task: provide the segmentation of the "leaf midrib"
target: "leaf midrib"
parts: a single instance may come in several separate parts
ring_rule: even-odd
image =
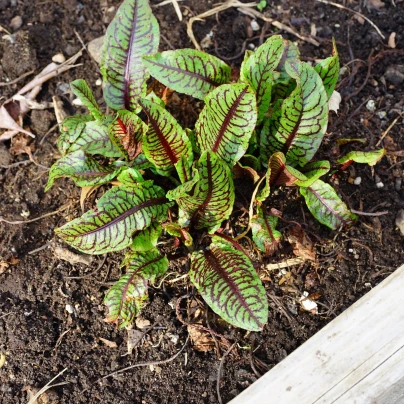
[[[109,222],[88,232],[82,234],[76,235],[79,237],[87,236],[94,233],[104,230],[104,229],[117,223],[140,210],[154,205],[158,205],[163,204],[166,200],[165,196],[160,198],[156,198],[145,201],[129,209]]]
[[[236,99],[226,116],[220,129],[216,138],[216,140],[212,148],[212,151],[216,153],[218,150],[219,146],[226,131],[229,125],[231,120],[235,114],[238,107],[241,101],[241,100],[247,92],[248,88],[247,86],[246,86]]]
[[[192,72],[176,67],[166,64],[159,63],[154,61],[150,61],[152,64],[158,67],[164,68],[168,70],[172,70],[178,73],[179,73],[190,76],[191,77],[196,78],[209,84],[212,86],[216,87],[221,84],[219,83],[221,82],[216,82],[213,80],[209,78],[198,73]]]
[[[138,6],[138,2],[136,1],[133,6],[133,12],[132,27],[129,42],[129,46],[125,69],[124,80],[124,104],[126,109],[130,111],[130,64],[132,56],[133,46],[133,40],[136,30],[137,24]]]
[[[237,297],[238,300],[246,311],[250,314],[251,318],[255,321],[259,328],[262,326],[260,321],[252,311],[251,309],[240,292],[238,285],[234,283],[234,282],[228,275],[224,269],[222,268],[218,259],[211,250],[207,251],[204,251],[204,255],[209,264],[211,268],[215,270],[221,278],[225,280],[226,283]]]

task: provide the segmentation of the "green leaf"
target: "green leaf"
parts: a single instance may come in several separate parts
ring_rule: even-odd
[[[168,261],[166,257],[161,255],[157,249],[145,252],[140,252],[132,251],[125,256],[124,263],[127,267],[127,271],[106,294],[104,301],[109,311],[106,321],[109,322],[120,323],[118,328],[122,328],[133,322],[134,318],[138,315],[145,302],[148,297],[148,283],[154,282],[156,278],[164,275],[168,268]]]
[[[169,173],[183,156],[192,154],[192,146],[185,132],[169,112],[157,104],[147,100],[143,99],[139,102],[148,118],[149,123],[147,132],[143,137],[143,151],[148,160],[152,162],[162,175],[169,175]]]
[[[72,144],[79,138],[86,126],[87,122],[92,121],[93,117],[90,115],[76,115],[67,118],[62,122],[61,129],[61,133],[59,137],[57,146],[61,154],[64,155],[67,153]]]
[[[149,56],[143,57],[144,64],[148,67],[150,74],[159,81],[171,89],[203,100],[206,95],[216,87],[230,81],[231,72],[231,68],[218,58],[201,51],[190,49],[178,49],[180,50],[168,51]]]
[[[258,194],[256,198],[258,202],[263,202],[270,194],[271,185],[282,185],[291,186],[299,182],[303,182],[307,180],[307,177],[299,171],[292,167],[286,164],[286,159],[283,153],[279,152],[275,152],[269,160],[267,171],[265,175],[264,186],[262,190]]]
[[[87,107],[91,114],[95,119],[99,120],[103,119],[103,114],[102,114],[91,90],[85,80],[79,79],[70,83],[70,86],[73,92],[83,104]]]
[[[97,203],[97,209],[88,211],[80,218],[74,220],[55,230],[56,234],[73,247],[83,252],[91,254],[103,254],[108,252],[121,250],[129,246],[132,241],[131,237],[134,231],[143,230],[151,224],[152,220],[161,221],[166,220],[168,208],[171,204],[166,200],[164,191],[160,187],[153,185],[151,181],[146,181],[135,186],[124,186],[114,187],[103,195]]]
[[[132,167],[131,168],[127,168],[118,175],[118,180],[122,185],[135,187],[136,185],[140,183],[145,181],[144,180],[141,173],[136,169]]]
[[[191,269],[189,273],[190,279],[212,310],[232,325],[251,331],[261,331],[268,318],[268,303],[265,290],[249,258],[242,252],[234,248],[232,244],[213,236],[213,240],[208,250],[195,252],[191,256]]]
[[[270,169],[270,174],[269,181],[271,185],[283,185],[290,186],[294,185],[298,180],[303,181],[307,180],[306,176],[297,170],[290,166],[286,165],[286,159],[283,153],[277,152],[272,155],[269,161],[268,166]]]
[[[143,136],[147,131],[147,126],[135,113],[124,110],[120,110],[117,114],[116,118],[110,125],[108,129],[108,133],[111,140],[118,149],[120,150],[127,160],[133,160],[141,153],[141,143]]]
[[[280,232],[276,228],[278,221],[278,217],[269,215],[261,206],[257,206],[257,215],[251,219],[251,227],[253,236],[253,240],[259,249],[267,255],[271,255],[278,249],[278,245],[280,240],[282,236]]]
[[[160,224],[154,221],[150,226],[143,230],[137,231],[133,236],[133,241],[131,247],[132,251],[143,252],[151,250],[157,246],[158,239],[162,232],[162,228]]]
[[[273,79],[273,73],[280,61],[283,54],[284,46],[284,41],[280,35],[276,35],[269,38],[263,45],[259,46],[255,52],[244,60],[240,70],[240,79],[245,82],[251,85],[256,94],[258,113],[257,125],[261,123],[264,119],[269,110],[271,98]]]
[[[323,82],[327,95],[328,99],[330,98],[334,90],[338,80],[340,68],[338,53],[335,40],[333,37],[333,49],[332,56],[324,60],[319,63],[314,67],[315,71],[319,74]]]
[[[310,187],[301,187],[300,192],[303,196],[310,211],[317,220],[333,230],[337,230],[341,226],[350,226],[356,218],[356,215],[349,211],[345,203],[340,198],[332,187],[320,180],[316,180]]]
[[[99,185],[107,183],[113,180],[122,169],[111,167],[104,167],[91,157],[86,155],[83,151],[79,150],[63,157],[53,164],[50,170],[48,182],[45,188],[45,192],[49,190],[57,178],[70,177],[79,187]]]
[[[91,121],[86,123],[84,128],[81,132],[78,137],[73,140],[73,138],[67,139],[67,137],[64,138],[62,147],[68,154],[78,150],[82,150],[89,154],[97,154],[106,157],[121,157],[122,153],[116,145],[111,140],[109,136],[109,127],[112,121],[113,120],[109,117],[102,121]],[[68,142],[70,145],[66,146]]]
[[[307,180],[300,180],[296,181],[295,185],[303,187],[307,187],[311,185],[315,181],[330,171],[330,165],[329,161],[319,161],[317,162],[313,162],[308,164],[300,170],[306,176]]]
[[[300,54],[298,47],[290,41],[284,39],[284,48],[282,56],[280,61],[277,67],[279,74],[274,76],[275,77],[275,81],[273,85],[273,94],[272,98],[275,100],[280,99],[285,99],[293,90],[295,86],[295,82],[289,75],[286,70],[285,65],[287,61],[295,60],[299,60]]]
[[[190,154],[186,154],[182,155],[178,162],[175,165],[176,170],[180,179],[181,183],[184,183],[188,181],[192,178],[191,174],[191,170],[193,161],[193,154],[188,152]]]
[[[311,66],[302,62],[292,61],[286,63],[286,69],[289,75],[297,81],[297,87],[288,98],[283,101],[278,113],[274,114],[272,119],[267,120],[261,135],[261,156],[263,161],[267,160],[268,156],[278,151],[283,151],[289,164],[304,166],[311,160],[319,147],[326,131],[328,119],[328,105],[327,96],[321,79]]]
[[[257,118],[255,95],[251,88],[244,84],[225,84],[214,90],[205,97],[205,106],[200,115],[195,127],[198,145],[201,151],[210,150],[214,152],[231,166],[241,158],[248,148],[248,143],[255,126]]]
[[[172,236],[180,238],[183,243],[188,247],[192,246],[193,244],[193,239],[189,232],[183,228],[177,223],[173,222],[164,225],[164,230],[169,234]]]
[[[386,152],[386,151],[383,147],[382,149],[371,151],[366,152],[358,151],[352,151],[345,155],[336,161],[340,164],[344,164],[348,162],[364,163],[370,165],[368,166],[373,166],[382,159]]]
[[[207,151],[200,158],[197,165],[198,176],[196,176],[190,181],[181,185],[174,190],[167,193],[167,198],[176,201],[180,207],[194,223],[198,229],[203,228],[207,228],[209,233],[214,233],[220,226],[223,220],[226,220],[230,216],[235,198],[234,191],[234,184],[232,178],[232,174],[228,166],[218,157],[214,153]]]
[[[106,32],[100,67],[104,80],[104,97],[109,107],[115,110],[125,109],[135,111],[137,107],[137,100],[146,95],[146,80],[148,76],[146,67],[142,61],[142,57],[156,52],[159,44],[159,28],[157,20],[153,15],[148,0],[125,0],[121,5]]]

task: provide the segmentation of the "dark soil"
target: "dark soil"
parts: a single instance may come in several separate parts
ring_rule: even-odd
[[[66,403],[200,403],[217,402],[216,383],[219,360],[215,350],[205,353],[198,352],[189,344],[175,361],[159,365],[140,367],[93,384],[100,377],[134,363],[167,359],[176,353],[186,340],[187,328],[176,318],[175,299],[194,291],[184,280],[173,283],[168,282],[187,271],[187,265],[177,261],[172,263],[173,275],[151,291],[150,302],[142,316],[154,326],[130,355],[126,355],[128,333],[104,322],[105,310],[102,300],[110,282],[119,278],[121,254],[110,254],[98,272],[88,278],[74,279],[66,278],[88,274],[97,269],[102,257],[94,258],[91,264],[71,264],[59,259],[52,247],[34,251],[54,239],[53,229],[80,214],[78,189],[69,181],[61,181],[45,195],[47,171],[33,164],[12,165],[28,158],[26,154],[14,155],[11,141],[0,144],[0,215],[12,221],[31,219],[56,210],[67,202],[72,203],[69,209],[39,221],[26,224],[0,224],[0,351],[6,355],[6,363],[0,370],[0,403],[26,403],[29,396],[65,368],[65,372],[56,382],[68,382],[47,392],[49,402]],[[395,226],[396,213],[404,207],[404,191],[402,187],[404,138],[400,119],[383,142],[389,153],[374,169],[359,164],[336,177],[334,185],[351,208],[368,212],[389,212],[380,216],[362,216],[350,230],[337,233],[329,231],[314,221],[294,189],[288,189],[272,199],[272,206],[283,211],[282,231],[286,234],[291,220],[301,223],[317,249],[317,262],[287,268],[283,281],[278,271],[264,272],[265,264],[283,261],[294,256],[286,242],[280,253],[258,263],[270,300],[271,309],[268,324],[261,333],[247,333],[222,325],[215,316],[210,316],[209,326],[224,334],[231,344],[237,340],[239,344],[226,359],[220,386],[223,401],[227,402],[256,380],[258,374],[270,369],[391,273],[404,261],[403,237]],[[328,134],[319,157],[329,159],[334,163],[339,154],[335,139],[343,137],[367,139],[361,150],[374,148],[381,135],[404,108],[403,83],[399,83],[398,65],[404,65],[404,2],[386,0],[384,9],[361,9],[386,35],[384,42],[368,23],[361,24],[348,12],[310,0],[274,0],[265,12],[279,21],[290,24],[301,34],[310,35],[311,24],[315,24],[320,47],[316,47],[283,32],[286,37],[298,43],[306,60],[330,55],[332,37],[336,37],[342,65],[348,65],[339,87],[343,100],[339,115],[332,113]],[[22,1],[0,0],[0,26],[10,31],[11,18],[21,15],[23,22],[14,45],[2,37],[0,81],[11,80],[30,70],[43,68],[58,51],[69,57],[81,48],[75,29],[85,43],[102,35],[114,12],[110,7],[119,5],[119,1],[75,0],[43,1]],[[193,27],[199,42],[212,30],[214,43],[206,50],[230,58],[239,55],[249,34],[249,18],[232,8]],[[75,113],[71,94],[66,93],[66,84],[77,78],[85,78],[101,102],[102,92],[95,84],[100,75],[94,63],[85,53],[79,61],[82,65],[44,84],[37,101],[51,101],[54,94],[60,97],[69,113]],[[31,144],[37,163],[49,167],[59,155],[56,148],[57,130],[51,131],[41,144],[43,138],[56,121],[52,110],[28,113],[24,122],[37,136]],[[184,22],[180,24],[171,4],[155,9],[163,34],[162,49],[191,47]],[[183,123],[191,125],[195,119],[189,97],[179,97],[176,114]],[[186,17],[209,10],[215,2],[190,0],[180,6]],[[302,311],[297,301],[304,290],[319,300],[319,314]],[[0,102],[4,102],[30,79],[27,78],[15,85],[0,87]],[[387,48],[387,37],[396,31],[397,49]],[[364,104],[370,99],[376,101],[376,112],[370,112]],[[359,187],[348,182],[359,176],[363,179]],[[229,61],[236,68],[240,66],[242,56]],[[247,207],[247,201],[239,193],[240,209]],[[108,347],[99,338],[115,342],[117,347]],[[223,342],[219,347],[222,355],[230,346]],[[346,2],[351,7],[358,7],[360,1]],[[384,76],[387,69],[393,70],[393,78]],[[274,34],[270,25],[263,34]],[[347,145],[340,152],[349,151],[354,145]],[[260,44],[258,37],[247,44]],[[184,300],[182,316],[187,317]],[[377,188],[375,182],[382,182],[385,186]]]

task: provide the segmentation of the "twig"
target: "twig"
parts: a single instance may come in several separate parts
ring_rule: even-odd
[[[134,368],[139,367],[154,365],[159,365],[163,364],[168,363],[176,359],[184,350],[188,343],[189,339],[189,334],[183,346],[182,347],[176,354],[169,358],[164,360],[138,363],[124,368],[111,373],[99,379],[94,382],[86,389],[82,391],[82,393],[86,391],[92,387],[95,384],[100,381],[104,380],[109,377],[125,372]]]
[[[53,387],[62,385],[67,384],[70,382],[65,382],[54,384],[56,385],[51,385],[51,383],[65,372],[68,368],[65,368],[59,373],[42,388],[29,400],[28,404],[32,404],[36,403],[37,399],[45,392],[49,389]]]
[[[357,214],[357,215],[366,216],[380,216],[385,215],[390,213],[388,211],[384,211],[371,213],[359,211],[351,209],[351,212]]]
[[[54,347],[53,350],[56,350],[57,348],[61,343],[62,338],[69,332],[71,331],[71,328],[68,329],[61,334],[58,338]]]
[[[45,249],[51,245],[51,242],[49,242],[40,247],[29,252],[27,253],[30,255],[34,254]]]
[[[193,31],[192,26],[195,21],[200,21],[210,16],[218,13],[227,9],[234,7],[256,7],[256,2],[248,3],[242,3],[237,0],[227,0],[226,2],[212,9],[193,17],[191,17],[187,23],[187,33],[192,42],[197,50],[202,50],[194,35]]]
[[[231,345],[231,346],[223,355],[221,360],[220,363],[217,375],[217,386],[216,384],[218,399],[219,404],[223,404],[223,403],[220,392],[220,380],[221,378],[224,361],[225,359],[232,350],[237,343],[237,341]]]
[[[369,18],[362,14],[356,11],[337,3],[331,1],[325,0],[316,0],[316,1],[342,9],[350,12],[358,16],[359,16],[365,20],[374,27],[377,32],[381,37],[383,39],[385,39],[385,37],[375,23],[372,22]]]
[[[68,208],[74,203],[70,202],[69,202],[57,210],[56,211],[47,213],[39,217],[32,219],[28,220],[14,221],[9,221],[0,216],[0,222],[5,222],[5,223],[14,225],[25,224],[35,222],[47,217],[55,215]]]
[[[259,181],[256,186],[252,195],[252,196],[249,209],[249,220],[247,228],[244,232],[235,238],[236,242],[237,241],[244,237],[249,231],[251,227],[251,222],[253,215],[253,208],[256,195],[258,191],[259,187],[263,181],[266,177],[267,176],[263,176]]]
[[[32,163],[32,161],[28,159],[29,160],[25,160],[8,165],[0,165],[0,168],[7,169],[13,168],[22,165],[26,165]]]
[[[391,130],[396,124],[401,117],[403,116],[404,112],[403,110],[399,115],[386,130],[383,134],[379,141],[377,142],[376,147],[378,147],[383,140]]]
[[[94,275],[101,269],[105,262],[107,257],[107,255],[105,255],[96,269],[88,274],[80,276],[65,277],[65,279],[84,279],[92,277]],[[104,281],[105,283],[105,280]]]
[[[293,266],[302,264],[305,261],[301,258],[293,258],[288,260],[287,260],[277,263],[271,264],[267,264],[265,267],[265,269],[271,271],[276,269],[280,269],[287,268]]]
[[[34,73],[35,71],[36,70],[32,70],[23,74],[19,77],[11,81],[7,82],[0,82],[0,87],[8,86],[14,84],[18,83],[19,81],[28,76]]]
[[[191,295],[184,295],[177,299],[176,307],[176,311],[177,319],[183,324],[187,326],[191,326],[204,331],[211,333],[227,342],[229,341],[221,334],[217,332],[210,328],[210,329],[199,324],[192,324],[184,320],[180,312],[180,304],[182,300],[191,297]]]

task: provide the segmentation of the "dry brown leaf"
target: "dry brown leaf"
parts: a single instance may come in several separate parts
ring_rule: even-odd
[[[293,248],[293,252],[296,256],[300,257],[305,260],[309,260],[314,261],[316,260],[316,252],[313,244],[304,231],[300,226],[294,226],[289,229],[288,241],[292,244]]]
[[[110,348],[116,348],[118,347],[116,342],[105,339],[101,337],[99,337],[99,340],[103,343]]]
[[[9,263],[4,261],[0,261],[0,275],[2,275],[6,270],[9,266]]]
[[[84,203],[87,197],[88,197],[97,189],[102,185],[94,185],[92,186],[86,186],[82,187],[80,197],[80,205],[83,212],[84,212]]]
[[[135,329],[127,329],[127,345],[128,355],[131,355],[133,350],[140,342],[144,334],[143,332]]]
[[[396,44],[395,40],[396,36],[396,32],[392,32],[389,37],[388,42],[388,47],[393,48],[393,49],[396,48]]]
[[[25,134],[29,136],[34,138],[35,136],[31,133],[25,130],[19,125],[17,123],[10,115],[7,110],[4,106],[0,106],[0,128],[3,129],[7,129],[11,131],[17,131]],[[0,137],[0,141],[4,140],[2,134]]]
[[[190,338],[193,345],[196,350],[200,352],[208,352],[214,349],[215,345],[214,341],[210,333],[206,331],[201,329],[196,325],[188,325],[187,327]]]
[[[17,156],[21,154],[26,154],[31,155],[34,150],[34,144],[30,144],[30,140],[26,135],[20,134],[21,135],[14,136],[11,142],[10,153],[13,155]]]
[[[365,19],[361,16],[357,14],[356,14],[352,17],[355,18],[362,26],[365,22]]]
[[[385,7],[385,3],[383,1],[379,0],[367,0],[367,7],[370,11],[370,9],[375,9],[377,10],[382,8]]]

